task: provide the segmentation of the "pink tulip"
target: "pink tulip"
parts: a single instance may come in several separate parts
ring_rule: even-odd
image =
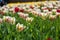
[[[5,13],[2,11],[0,11],[0,14],[4,15]]]
[[[57,16],[60,16],[60,13],[56,13]]]
[[[3,21],[0,17],[0,23],[4,22]]]
[[[57,12],[60,13],[60,9],[57,9]]]
[[[26,19],[28,16],[28,14],[20,13],[17,14],[24,19]]]
[[[30,8],[33,9],[35,8],[31,5]]]

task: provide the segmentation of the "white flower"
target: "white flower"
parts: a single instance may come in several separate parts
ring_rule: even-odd
[[[47,11],[48,15],[52,15],[52,12],[48,12]]]
[[[60,13],[56,13],[56,16],[60,16]]]
[[[59,7],[60,7],[60,4],[56,5]]]
[[[43,10],[44,14],[45,13],[49,12],[47,8],[46,10]]]
[[[54,9],[57,9],[59,7],[55,6]]]
[[[56,9],[52,9],[52,12],[56,12]]]
[[[31,9],[29,9],[24,11],[28,12],[31,12],[33,10]]]
[[[34,18],[30,17],[28,17],[27,16],[26,21],[32,22]]]
[[[12,21],[11,24],[15,24],[16,20],[15,17],[12,17],[11,20]]]
[[[20,31],[23,31],[24,30],[26,26],[25,26],[22,24],[18,23],[16,26],[16,29]]]
[[[15,24],[16,19],[14,18],[16,17],[4,16],[3,15],[3,20],[6,22],[8,22],[12,24]]]
[[[34,11],[39,12],[41,12],[41,10],[36,8],[35,10],[34,8]]]
[[[8,9],[4,9],[3,11],[4,13],[8,12]]]
[[[40,8],[44,10],[48,8],[46,7],[42,7],[43,8]]]
[[[14,9],[15,8],[10,8],[9,11],[13,11]]]
[[[44,21],[48,16],[48,13],[41,13],[41,17]]]
[[[3,20],[5,21],[6,20],[6,16],[3,16]]]
[[[34,15],[38,15],[38,12],[34,11],[32,11],[33,16]]]
[[[30,15],[26,14],[20,12],[20,13],[17,14],[20,16],[20,17],[25,19],[26,18]]]
[[[53,5],[51,4],[48,5],[49,8],[53,8]]]
[[[49,18],[50,19],[52,20],[56,19],[56,15],[50,15]]]

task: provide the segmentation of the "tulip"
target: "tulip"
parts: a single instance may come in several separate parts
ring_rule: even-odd
[[[6,21],[10,21],[11,17],[9,16],[3,16],[3,20]]]
[[[48,16],[48,14],[46,13],[41,13],[41,17],[44,21]]]
[[[52,20],[56,19],[56,15],[50,15],[49,18],[50,19]]]
[[[31,12],[33,10],[31,9],[29,9],[24,11],[28,12]]]
[[[0,14],[4,15],[5,13],[2,11],[0,11]]]
[[[4,22],[3,21],[0,17],[0,23]]]
[[[19,12],[19,8],[17,7],[15,7],[14,10],[15,12]]]
[[[46,10],[43,10],[44,14],[45,13],[49,12],[47,8]]]
[[[14,8],[10,8],[9,11],[13,12],[14,10]]]
[[[52,9],[52,12],[56,12],[56,9]]]
[[[45,10],[47,9],[47,7],[43,7],[40,9]]]
[[[48,8],[49,11],[52,11],[52,8]]]
[[[53,8],[53,6],[54,5],[50,4],[49,3],[48,8]]]
[[[31,22],[32,22],[34,18],[30,17],[28,17],[27,16],[26,21]]]
[[[39,12],[38,16],[42,16],[41,12],[40,14]]]
[[[24,9],[20,8],[19,10],[20,12],[24,12]]]
[[[46,39],[49,40],[53,40],[50,38]]]
[[[31,5],[30,8],[33,9],[35,8]]]
[[[56,16],[60,16],[60,13],[56,13]]]
[[[15,24],[16,19],[13,17],[7,16],[3,16],[3,20],[6,22],[8,22],[12,24]]]
[[[22,24],[18,23],[16,26],[16,29],[20,31],[23,31],[24,30],[26,26],[25,26]]]
[[[50,11],[46,13],[49,15],[52,15],[52,12]]]
[[[26,14],[19,12],[21,13],[18,13],[19,16],[25,19],[26,18],[30,15]]]
[[[34,11],[32,11],[33,16],[34,15],[38,15],[38,12]]]
[[[11,24],[15,24],[16,21],[15,17],[12,17],[11,20]]]
[[[57,9],[57,12],[60,13],[60,9]]]

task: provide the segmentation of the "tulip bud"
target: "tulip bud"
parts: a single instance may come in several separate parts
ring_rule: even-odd
[[[11,24],[15,24],[16,20],[15,17],[12,17],[11,22]]]

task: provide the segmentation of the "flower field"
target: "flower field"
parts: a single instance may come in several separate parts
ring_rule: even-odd
[[[49,1],[48,3],[47,1],[45,2],[38,3],[31,5],[33,4],[22,4],[16,5],[18,4],[11,6],[5,5],[2,7],[0,7],[0,40],[60,40],[60,1],[52,2]]]

